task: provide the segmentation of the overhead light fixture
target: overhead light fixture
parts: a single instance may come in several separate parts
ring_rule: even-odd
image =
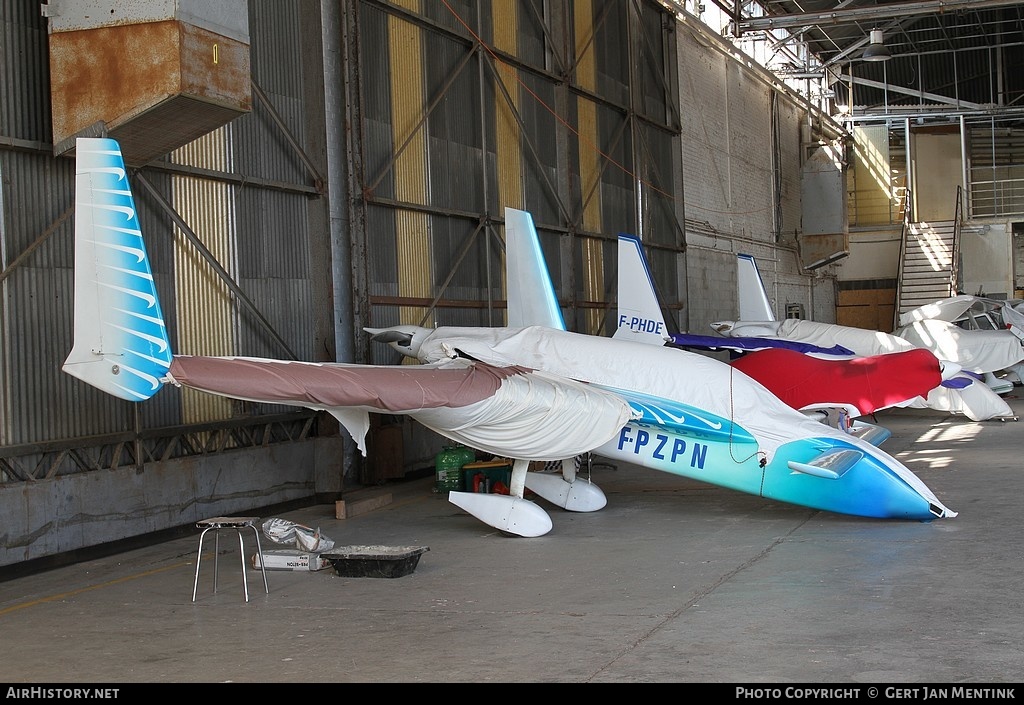
[[[884,46],[883,33],[881,30],[871,30],[869,35],[870,39],[870,43],[862,54],[862,59],[866,61],[885,61],[890,59],[891,55],[888,49]]]

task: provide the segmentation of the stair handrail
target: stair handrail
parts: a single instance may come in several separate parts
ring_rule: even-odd
[[[960,241],[961,229],[963,218],[963,190],[961,185],[957,185],[957,189],[955,207],[953,227],[953,235],[951,264],[950,271],[950,295],[953,296],[957,294],[961,288],[960,274],[961,270],[960,255]]]
[[[906,242],[911,223],[910,216],[911,190],[908,184],[904,190],[904,199],[903,216],[901,225],[900,246],[898,260],[897,287],[892,330],[898,330],[903,298],[903,284],[906,254]]]

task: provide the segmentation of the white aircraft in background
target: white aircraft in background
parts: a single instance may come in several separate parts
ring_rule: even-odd
[[[781,348],[824,356],[852,356],[854,352],[838,344],[823,346],[786,338],[757,336],[734,336],[728,337],[669,332],[660,305],[641,242],[635,235],[619,234],[618,265],[617,324],[612,338],[659,344],[671,343],[681,348],[712,351],[731,351],[736,354],[775,348]],[[741,292],[741,310],[761,311],[762,304],[755,298],[745,297],[746,292]]]
[[[451,492],[449,500],[482,521],[506,533],[532,537],[547,534],[553,525],[546,511],[523,496],[526,486],[548,501],[570,510],[594,511],[606,505],[606,497],[595,484],[574,478],[572,459],[586,452],[801,506],[866,517],[926,520],[955,516],[918,477],[896,459],[867,442],[820,423],[791,408],[745,374],[713,358],[679,350],[575,333],[548,326],[485,328],[396,326],[372,331],[375,336],[423,364],[390,366],[296,362],[258,358],[174,355],[154,283],[119,145],[112,139],[82,138],[77,140],[76,179],[74,344],[62,370],[118,398],[141,403],[168,383],[253,402],[299,406],[331,413],[344,426],[364,454],[370,412],[407,415],[444,437],[513,461],[509,495]],[[506,209],[506,246],[541,252],[529,213]],[[529,268],[536,282],[545,286],[552,302],[546,316],[559,311],[542,258]],[[527,472],[533,461],[562,461],[563,476]],[[544,314],[516,312],[510,319]]]
[[[926,395],[906,405],[915,408],[927,408],[964,415],[975,421],[990,419],[1017,419],[1009,405],[978,376],[972,375],[970,366],[962,363],[956,352],[917,344],[899,335],[841,325],[822,323],[800,319],[776,320],[753,257],[739,253],[737,283],[741,307],[739,320],[713,322],[710,327],[725,337],[752,336],[779,338],[826,346],[839,344],[849,349],[859,356],[869,356],[919,348],[930,349],[941,360],[960,365],[962,369]]]
[[[1024,315],[1013,308],[1012,303],[968,295],[957,295],[930,303],[900,315],[896,334],[915,344],[928,349],[943,357],[957,362],[966,370],[981,375],[987,385],[997,393],[1004,394],[1012,390],[1015,381],[1019,384],[1024,373]],[[996,376],[1006,370],[1005,377]]]
[[[642,243],[636,236],[621,233],[618,238],[618,308],[617,327],[613,337],[690,349],[730,350],[733,356],[729,364],[752,377],[789,405],[822,421],[856,434],[877,445],[891,436],[887,430],[857,419],[889,407],[906,405],[958,372],[959,366],[941,362],[931,351],[918,348],[871,356],[857,356],[838,345],[826,348],[796,340],[769,337],[731,338],[664,333],[667,328]],[[741,308],[755,315],[767,315],[770,307],[762,288],[741,294]]]

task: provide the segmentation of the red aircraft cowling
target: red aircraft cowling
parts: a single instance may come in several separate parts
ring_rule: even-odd
[[[773,348],[746,354],[729,363],[759,382],[791,407],[798,409],[833,403],[853,406],[863,415],[871,414],[881,409],[897,405],[919,396],[925,396],[942,382],[940,361],[931,351],[921,348],[884,354],[846,359],[825,359],[782,348]]]

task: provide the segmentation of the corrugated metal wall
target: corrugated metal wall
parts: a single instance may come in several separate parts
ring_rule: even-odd
[[[504,323],[502,228],[505,206],[532,212],[571,329],[589,332],[610,332],[606,324],[614,295],[616,235],[620,232],[639,233],[641,215],[652,240],[679,254],[684,248],[677,208],[678,174],[671,157],[678,140],[671,15],[657,2],[438,2],[411,0],[393,3],[364,0],[356,10],[361,51],[357,75],[363,89],[362,196],[368,224],[365,245],[370,275],[368,324],[499,325]],[[389,349],[373,344],[367,355],[376,362],[394,361]],[[677,279],[663,275],[669,297],[678,296]],[[646,189],[644,209],[637,206],[639,189]]]
[[[0,27],[3,33],[3,44],[0,48],[0,126],[0,137],[18,143],[36,143],[38,147],[49,143],[50,135],[49,91],[49,65],[47,60],[47,39],[46,22],[41,16],[39,3],[28,0],[6,0],[0,4]]]
[[[312,249],[308,218],[311,200],[324,207],[301,149],[310,120],[323,124],[323,112],[309,116],[300,51],[304,40],[300,4],[255,0],[249,2],[253,81],[261,94],[252,112],[141,169],[132,179],[139,215],[177,352],[323,359],[324,352],[315,343],[321,323],[314,312],[313,291],[329,291],[329,281],[312,279],[310,262]],[[3,175],[0,261],[3,265],[0,384],[0,445],[32,451],[32,443],[45,445],[21,459],[21,466],[55,464],[50,474],[74,471],[75,464],[59,455],[47,457],[46,443],[229,419],[245,414],[292,411],[270,405],[260,408],[169,388],[145,405],[132,405],[94,390],[59,372],[71,344],[73,160],[52,155],[47,50],[47,25],[36,1],[0,0],[0,28],[3,32],[0,72],[0,171]],[[243,306],[231,289],[244,292],[253,306]],[[303,8],[319,13],[319,3],[303,2]],[[211,254],[222,273],[210,265]]]
[[[0,215],[0,262],[4,276],[0,284],[3,306],[0,327],[2,407],[0,411],[0,445],[21,444],[88,433],[95,425],[94,419],[65,411],[77,404],[74,387],[55,373],[67,352],[61,344],[70,338],[70,318],[64,313],[71,301],[69,269],[71,261],[70,233],[74,179],[72,165],[68,160],[55,161],[49,153],[49,118],[47,44],[46,25],[36,2],[0,2],[0,29],[3,33],[0,58],[0,167],[3,211]]]
[[[193,247],[181,229],[177,227],[174,238],[174,267],[176,300],[177,344],[179,350],[198,355],[232,355],[237,347],[237,329],[228,286],[205,262],[201,253]],[[203,243],[226,270],[237,279],[237,258],[235,254],[235,211],[230,187],[223,182],[175,174],[172,184],[176,209],[196,233],[201,233]],[[230,129],[225,126],[175,151],[171,156],[174,162],[226,173],[231,170],[228,140]],[[229,399],[182,388],[182,421],[188,424],[230,418],[233,401]]]

